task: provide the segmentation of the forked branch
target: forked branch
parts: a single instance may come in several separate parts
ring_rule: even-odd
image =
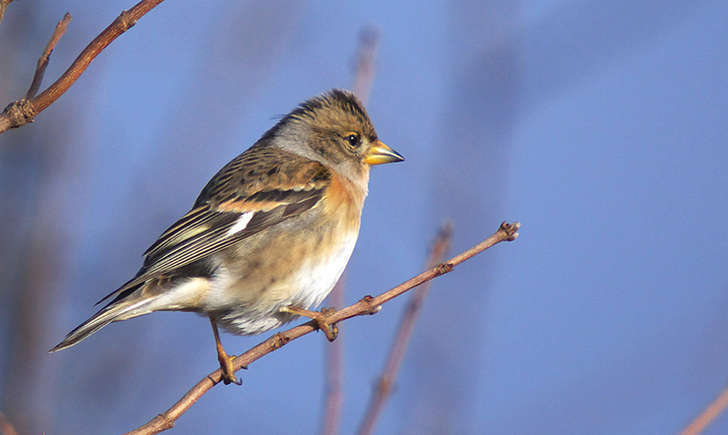
[[[9,104],[0,115],[0,134],[10,129],[22,126],[33,121],[36,115],[47,108],[69,89],[72,84],[78,79],[97,55],[119,36],[135,25],[140,18],[164,0],[142,0],[129,10],[123,12],[90,43],[85,48],[66,71],[51,85],[36,97],[35,93],[39,90],[41,80],[51,52],[62,35],[70,18],[68,13],[58,24],[51,39],[38,62],[33,81],[26,97]]]

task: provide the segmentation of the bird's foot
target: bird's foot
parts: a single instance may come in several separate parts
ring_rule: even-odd
[[[281,311],[284,312],[309,318],[315,322],[319,330],[321,330],[329,341],[333,342],[336,338],[338,334],[338,328],[335,324],[328,321],[328,317],[337,310],[333,308],[324,308],[320,311],[313,311],[300,308],[293,306],[281,307]]]
[[[222,379],[225,385],[232,383],[238,385],[242,385],[242,381],[237,379],[234,374],[233,361],[234,357],[229,356],[226,352],[220,340],[217,323],[214,317],[210,316],[209,318],[213,332],[219,364],[222,374]]]
[[[223,352],[218,354],[218,359],[222,373],[222,379],[224,384],[227,385],[231,383],[238,385],[242,385],[242,380],[237,379],[234,373],[233,364],[233,359],[235,358],[230,356]]]

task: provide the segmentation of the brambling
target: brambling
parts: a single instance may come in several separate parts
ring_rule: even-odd
[[[321,313],[307,310],[321,303],[337,282],[351,255],[358,237],[362,208],[368,189],[370,166],[405,160],[402,156],[381,142],[361,102],[349,91],[333,90],[320,96],[307,100],[285,116],[253,145],[222,168],[205,186],[190,211],[166,230],[146,251],[143,266],[132,279],[100,301],[110,300],[106,306],[67,335],[51,352],[70,347],[112,322],[130,319],[156,311],[189,311],[208,316],[212,326],[224,383],[238,382],[232,368],[232,357],[228,356],[219,339],[218,324],[230,332],[243,335],[256,334],[275,328],[301,315],[315,319],[331,341],[335,336],[335,329],[326,324]]]

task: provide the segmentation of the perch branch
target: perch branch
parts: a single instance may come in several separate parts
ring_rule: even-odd
[[[414,329],[414,325],[433,281],[427,281],[414,290],[404,311],[400,325],[393,343],[384,369],[377,382],[359,431],[359,435],[366,435],[372,433],[376,421],[382,409],[392,390],[393,384],[405,355],[408,344]],[[452,227],[449,223],[441,227],[434,241],[426,265],[426,269],[431,269],[441,262],[449,248],[452,236]]]
[[[332,324],[352,317],[375,314],[381,310],[381,305],[421,284],[441,275],[451,272],[454,267],[500,242],[516,240],[520,226],[519,222],[511,223],[503,222],[496,232],[478,244],[445,262],[437,265],[391,289],[375,297],[366,296],[354,304],[341,309],[327,315],[325,321]],[[208,391],[222,380],[221,370],[218,369],[204,377],[164,413],[158,415],[148,422],[127,434],[155,434],[173,427],[177,419]],[[233,367],[235,371],[247,366],[264,356],[282,347],[291,341],[317,330],[315,321],[311,321],[276,334],[235,358],[233,362]]]
[[[95,57],[105,49],[112,41],[135,25],[140,18],[164,0],[142,0],[129,10],[124,11],[92,41],[84,49],[65,72],[51,85],[40,94],[31,98],[23,98],[9,104],[0,115],[0,134],[12,128],[19,127],[33,121],[36,115],[47,108],[69,89],[72,84],[78,79]],[[55,46],[62,33],[53,42],[59,27],[66,17],[59,23],[49,44]],[[37,68],[35,75],[42,77]],[[42,64],[39,59],[38,68]],[[29,92],[33,89],[33,84]]]

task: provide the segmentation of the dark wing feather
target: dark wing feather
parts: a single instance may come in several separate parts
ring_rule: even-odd
[[[315,207],[322,198],[331,178],[329,170],[319,163],[276,149],[253,147],[226,165],[208,184],[198,198],[193,209],[167,229],[145,253],[145,262],[135,277],[120,288],[99,301],[126,296],[125,292],[138,286],[151,279],[167,274],[217,253],[254,234]],[[246,213],[254,213],[244,230],[228,234],[240,217]]]

